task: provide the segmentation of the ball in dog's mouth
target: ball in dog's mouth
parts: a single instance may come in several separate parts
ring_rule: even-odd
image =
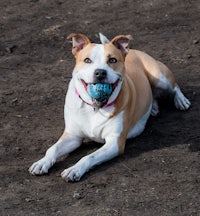
[[[109,98],[113,90],[112,88],[112,84],[104,83],[92,83],[87,85],[87,90],[88,94],[91,98],[96,100],[102,102],[106,99]]]
[[[91,97],[94,107],[100,108],[107,104],[109,98],[113,92],[117,85],[119,81],[118,79],[114,84],[110,83],[87,83],[82,80],[83,84],[85,88],[85,89],[90,97]]]

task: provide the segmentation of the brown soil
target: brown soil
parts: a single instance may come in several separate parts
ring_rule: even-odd
[[[146,1],[142,0],[131,1],[125,0],[67,0],[0,0],[0,143],[0,215],[71,215],[75,216],[86,215],[92,215],[155,216],[159,215],[170,216],[195,216],[200,215],[200,133],[199,129],[200,81],[199,71],[200,59],[200,2],[196,0],[171,0],[167,1],[157,0]],[[186,96],[191,100],[192,106],[188,112],[177,111],[169,100],[160,102],[161,108],[161,113],[159,117],[150,119],[144,133],[137,138],[127,142],[125,154],[91,170],[77,183],[66,183],[60,177],[61,171],[70,166],[83,156],[97,149],[100,145],[93,143],[85,144],[62,162],[55,165],[48,175],[37,177],[29,175],[28,168],[32,163],[43,156],[47,148],[53,144],[59,137],[64,129],[63,112],[64,99],[74,62],[71,52],[71,43],[65,43],[66,36],[72,32],[86,33],[93,41],[98,41],[94,34],[101,32],[110,38],[118,34],[132,34],[134,38],[132,47],[146,52],[167,64],[174,72],[176,78]]]

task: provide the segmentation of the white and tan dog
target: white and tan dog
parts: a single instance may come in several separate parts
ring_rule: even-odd
[[[91,168],[106,161],[111,159],[124,152],[126,140],[128,138],[132,138],[142,133],[150,114],[155,115],[158,113],[158,105],[153,94],[158,89],[168,93],[173,96],[176,108],[182,110],[187,110],[190,106],[190,102],[183,94],[177,84],[170,70],[162,63],[154,59],[143,52],[135,50],[128,49],[128,43],[132,38],[128,35],[120,35],[109,41],[104,35],[100,34],[101,44],[91,43],[89,39],[83,34],[72,34],[68,37],[72,39],[72,52],[76,59],[76,63],[67,93],[64,111],[65,123],[65,129],[63,134],[59,140],[51,147],[47,151],[45,156],[30,167],[29,172],[34,175],[41,175],[47,173],[50,167],[61,157],[77,149],[81,144],[83,138],[89,138],[97,142],[103,143],[102,147],[96,151],[82,158],[73,166],[64,170],[61,175],[64,180],[71,181],[79,181],[82,176]],[[91,83],[100,83],[112,83],[112,93],[107,99],[102,102],[91,98],[87,91],[87,85]]]

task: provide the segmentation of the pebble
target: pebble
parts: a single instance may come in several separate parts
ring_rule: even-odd
[[[73,197],[73,198],[78,199],[82,199],[83,198],[80,193],[76,192],[74,192]]]
[[[193,44],[198,44],[199,42],[199,40],[195,39],[193,40]]]
[[[14,52],[14,51],[17,47],[17,45],[13,45],[6,47],[5,51],[6,50],[9,54],[10,52],[10,54]]]

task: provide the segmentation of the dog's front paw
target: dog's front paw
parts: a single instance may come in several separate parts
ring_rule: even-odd
[[[48,173],[49,168],[54,164],[54,161],[49,160],[44,157],[45,158],[43,158],[36,162],[32,164],[33,165],[29,168],[29,172],[33,175],[40,175]]]
[[[79,181],[83,174],[84,174],[81,170],[79,166],[75,165],[69,168],[64,170],[61,174],[61,175],[64,180],[69,182],[70,181]]]

